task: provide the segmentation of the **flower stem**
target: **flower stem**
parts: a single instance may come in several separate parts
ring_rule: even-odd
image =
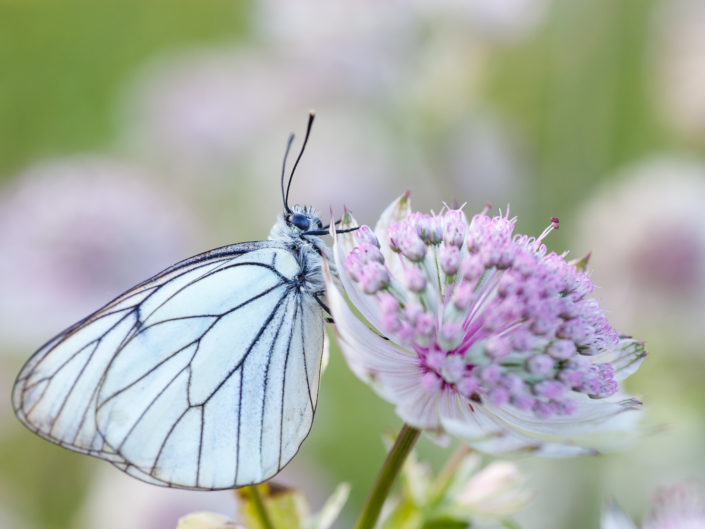
[[[379,473],[373,488],[357,521],[354,529],[373,529],[381,511],[384,502],[406,458],[420,435],[420,430],[404,424]]]
[[[250,486],[244,487],[246,493],[249,497],[253,508],[254,513],[258,520],[262,529],[275,529],[264,503],[257,485],[252,485]]]

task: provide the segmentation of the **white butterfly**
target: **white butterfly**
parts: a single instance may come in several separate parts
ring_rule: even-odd
[[[262,482],[276,474],[293,458],[311,427],[317,400],[324,341],[325,305],[318,299],[324,292],[322,262],[330,253],[320,235],[327,234],[317,213],[312,207],[288,206],[289,186],[309,136],[313,118],[311,114],[302,147],[284,193],[284,169],[282,173],[282,192],[285,209],[271,230],[269,240],[236,244],[208,251],[178,263],[134,287],[49,341],[28,360],[14,384],[13,402],[17,416],[30,429],[42,437],[67,448],[106,460],[130,475],[154,484],[193,489],[226,489]]]

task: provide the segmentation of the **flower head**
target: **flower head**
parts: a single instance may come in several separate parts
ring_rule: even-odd
[[[619,395],[619,381],[635,371],[645,355],[642,343],[620,336],[608,323],[595,299],[589,297],[594,287],[586,273],[563,255],[548,252],[542,241],[559,224],[556,218],[538,238],[514,233],[515,220],[506,214],[490,217],[480,212],[468,222],[462,209],[446,207],[438,214],[411,213],[408,194],[401,197],[386,210],[373,233],[368,227],[335,238],[334,254],[345,292],[354,306],[385,339],[354,316],[341,294],[329,280],[330,304],[343,352],[354,373],[372,384],[383,397],[395,404],[401,418],[414,427],[457,434],[484,451],[535,450],[548,455],[567,455],[588,451],[574,444],[573,436],[624,426],[621,412],[637,409],[642,403]]]

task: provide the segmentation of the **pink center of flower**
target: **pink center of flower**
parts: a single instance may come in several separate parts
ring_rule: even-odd
[[[607,363],[595,363],[591,357],[618,344],[619,337],[606,320],[596,301],[588,297],[594,288],[587,275],[566,262],[563,256],[547,252],[541,240],[559,225],[556,217],[538,239],[514,233],[514,219],[477,214],[469,225],[461,209],[450,209],[438,215],[415,213],[389,226],[387,234],[396,262],[386,262],[372,230],[363,225],[354,235],[358,245],[347,255],[343,270],[365,293],[379,300],[382,333],[417,354],[421,386],[429,391],[451,390],[475,401],[514,406],[522,410],[530,410],[540,418],[571,414],[576,408],[576,392],[595,398],[612,396],[617,390],[613,366]]]

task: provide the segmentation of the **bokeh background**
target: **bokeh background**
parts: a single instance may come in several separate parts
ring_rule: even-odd
[[[13,416],[8,396],[21,363],[48,338],[138,281],[193,253],[231,242],[264,238],[281,206],[277,179],[288,132],[303,133],[309,108],[319,115],[292,189],[293,200],[340,213],[346,204],[361,222],[373,223],[384,205],[408,188],[418,209],[439,209],[443,200],[465,202],[468,214],[480,210],[486,201],[519,214],[518,231],[537,234],[557,215],[562,228],[549,236],[549,248],[579,257],[592,250],[591,268],[599,297],[616,329],[646,340],[650,356],[627,386],[646,401],[648,434],[628,451],[599,457],[555,461],[519,459],[536,499],[517,518],[526,529],[594,528],[605,497],[615,496],[629,514],[643,513],[656,486],[705,477],[705,56],[705,0],[415,0],[382,2],[173,0],[0,1],[0,395],[0,527],[17,529],[172,528],[183,513],[204,509],[235,515],[231,493],[189,493],[150,487],[122,475],[107,464],[58,448],[28,433]],[[349,373],[335,345],[322,384],[316,422],[304,448],[279,479],[304,488],[316,507],[339,480],[351,482],[353,492],[339,527],[346,527],[358,511],[384,455],[380,433],[400,427],[391,409]],[[436,465],[451,453],[423,439],[418,450]]]

